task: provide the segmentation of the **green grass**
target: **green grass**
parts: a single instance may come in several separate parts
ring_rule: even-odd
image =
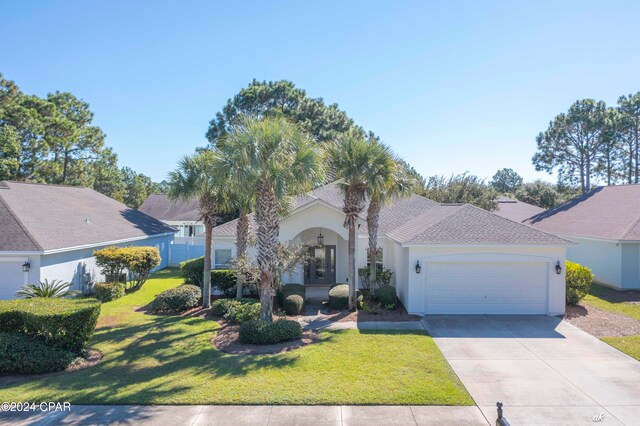
[[[106,355],[99,365],[79,371],[0,387],[0,401],[68,401],[75,404],[404,404],[471,405],[473,401],[429,336],[421,332],[399,331],[378,331],[364,332],[353,330],[321,333],[321,342],[284,354],[244,356],[224,354],[211,346],[211,339],[218,325],[213,321],[195,317],[155,316],[142,313],[138,309],[152,301],[155,294],[182,283],[176,270],[165,270],[154,275],[140,291],[103,305],[100,321],[91,345]]]
[[[586,296],[583,302],[600,309],[608,311],[632,318],[640,321],[640,304],[634,304],[617,302],[615,297],[618,291],[601,285],[593,284],[590,290],[590,294]],[[640,336],[626,336],[622,337],[604,337],[600,339],[617,349],[634,358],[640,361]]]

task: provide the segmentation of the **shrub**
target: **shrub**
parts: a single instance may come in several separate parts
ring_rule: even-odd
[[[201,300],[202,296],[200,288],[196,286],[187,284],[164,291],[156,296],[156,297],[152,303],[151,309],[153,313],[164,312],[182,312],[198,306]]]
[[[93,290],[93,297],[103,302],[108,302],[119,298],[125,295],[125,286],[121,283],[96,283]]]
[[[331,307],[336,310],[343,310],[348,308],[349,290],[348,284],[336,284],[330,288],[329,293],[329,302]]]
[[[30,284],[22,286],[18,292],[16,293],[18,297],[27,298],[33,298],[37,297],[46,298],[58,298],[67,295],[68,289],[72,284],[61,280],[54,280],[50,281],[46,280],[40,281],[38,285]]]
[[[284,297],[283,308],[287,315],[299,315],[302,313],[304,305],[304,298],[297,294],[290,294]]]
[[[240,302],[236,300],[235,303],[228,304],[227,312],[224,314],[224,318],[234,323],[242,324],[248,321],[257,320],[260,314],[260,303],[254,300],[253,302],[246,303]]]
[[[117,247],[113,246],[93,252],[97,264],[108,282],[113,283],[120,282],[125,271],[129,271],[132,276],[132,280],[128,283],[125,276],[126,291],[134,291],[140,288],[146,281],[151,271],[160,264],[161,258],[158,249],[154,247],[135,246],[127,247]]]
[[[380,304],[388,309],[391,307],[391,309],[395,308],[397,301],[396,289],[391,286],[382,286],[375,291],[375,297],[380,303]]]
[[[245,343],[263,345],[268,344],[272,344],[284,341],[298,339],[302,336],[302,330],[301,326],[297,321],[291,320],[280,320],[273,322],[268,322],[260,320],[249,321],[241,325],[239,331],[239,337],[241,342]]]
[[[15,332],[42,338],[46,344],[66,349],[75,353],[82,351],[86,346],[92,335],[96,325],[101,306],[100,302],[94,299],[73,299],[57,298],[53,299],[37,298],[0,301],[0,332]]]
[[[68,350],[48,345],[41,339],[19,333],[0,333],[0,373],[37,374],[59,371],[64,369],[74,360],[74,354]]]
[[[238,299],[226,298],[215,300],[211,305],[211,312],[213,316],[218,317],[224,317],[227,313],[229,309],[230,305],[238,303],[249,304],[259,303],[256,299],[244,298]]]
[[[281,307],[284,307],[284,300],[286,296],[291,295],[299,295],[304,299],[306,296],[306,288],[303,284],[293,283],[288,284],[282,284],[276,292],[276,299],[278,303]]]
[[[593,275],[590,269],[579,264],[567,261],[566,264],[566,303],[570,305],[575,305],[588,294],[593,280]]]
[[[236,290],[236,274],[234,270],[223,269],[211,270],[211,285],[222,291],[225,295],[230,296],[235,296]],[[200,274],[203,275],[203,269]]]
[[[203,282],[204,266],[204,257],[194,259],[190,260],[180,263],[180,270],[186,284],[190,284],[202,287]]]

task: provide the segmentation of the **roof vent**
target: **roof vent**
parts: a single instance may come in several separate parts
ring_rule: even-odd
[[[88,224],[92,223],[90,222],[88,217],[85,217],[84,222]]]

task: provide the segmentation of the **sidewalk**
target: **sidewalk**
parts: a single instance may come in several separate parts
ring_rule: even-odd
[[[193,425],[214,425],[237,426],[250,425],[279,426],[306,425],[320,426],[347,425],[351,426],[394,425],[489,425],[495,423],[495,417],[487,421],[477,406],[454,407],[444,406],[205,406],[71,406],[71,412],[29,413],[0,413],[0,425],[132,425],[155,425],[170,426]]]

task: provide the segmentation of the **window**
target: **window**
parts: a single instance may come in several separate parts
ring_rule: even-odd
[[[232,253],[230,249],[215,249],[214,252],[214,269],[225,269],[229,267],[229,263],[232,258]]]
[[[376,262],[376,270],[378,271],[382,271],[383,269],[383,249],[380,247],[378,247],[378,250]],[[369,254],[370,252],[368,248],[367,251],[367,267],[371,267],[370,262]]]

